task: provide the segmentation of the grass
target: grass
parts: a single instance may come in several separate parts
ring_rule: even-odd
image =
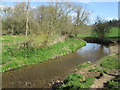
[[[91,34],[92,30],[92,28],[88,28],[88,30],[83,30],[85,29],[80,30],[78,34],[76,35],[79,37],[94,37],[92,35],[94,34]],[[111,31],[107,34],[107,37],[120,37],[119,30],[117,27],[113,27],[109,30]]]
[[[84,68],[87,67],[92,63],[88,62],[84,62],[86,63],[80,64],[76,67],[80,68]]]
[[[105,87],[108,88],[113,88],[111,89],[118,88],[120,87],[119,81],[120,83],[120,76],[119,74],[116,78],[111,80],[106,83]],[[116,90],[118,89],[115,89]]]
[[[107,70],[103,68],[98,67],[100,68],[95,67],[97,68],[92,69],[94,68],[88,70],[89,72],[93,72],[98,71],[102,73],[107,73]]]
[[[20,36],[16,35],[18,36],[14,35],[15,36],[11,35],[4,35],[6,36],[2,36],[2,40],[0,40],[0,41],[5,42],[11,42],[11,43],[16,41],[17,42],[26,40],[28,38],[25,36]]]
[[[111,56],[107,56],[105,57],[101,60],[100,65],[101,66],[105,68],[112,69],[120,69],[119,60],[115,57]]]
[[[43,62],[47,60],[56,58],[58,56],[67,54],[71,52],[73,52],[81,47],[85,45],[85,42],[79,39],[75,38],[69,38],[69,39],[63,42],[60,42],[53,45],[48,46],[50,47],[40,48],[19,48],[15,47],[18,45],[13,46],[15,45],[7,46],[9,45],[4,45],[5,48],[2,53],[2,71],[0,72],[4,72],[10,70],[19,68],[24,66],[38,63]]]
[[[94,82],[95,78],[93,77],[88,77],[86,78],[82,75],[75,73],[71,74],[70,74],[65,81],[65,83],[59,88],[62,89],[69,89],[67,90],[71,89],[75,89],[86,88],[90,88],[91,86]]]
[[[88,29],[84,28],[79,29],[79,31],[77,35],[79,37],[90,37],[91,35],[92,28],[91,27],[87,27],[87,28]]]
[[[107,34],[107,37],[120,37],[119,30],[117,27],[113,27],[112,29],[111,27],[110,33]]]

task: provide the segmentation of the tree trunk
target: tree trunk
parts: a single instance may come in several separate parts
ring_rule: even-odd
[[[29,19],[28,14],[28,10],[29,4],[29,0],[28,1],[26,12],[26,31],[25,35],[28,36],[28,23]]]

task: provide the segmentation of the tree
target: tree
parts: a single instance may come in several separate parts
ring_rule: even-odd
[[[110,28],[109,23],[105,22],[105,20],[104,20],[99,17],[97,17],[96,21],[93,27],[93,34],[94,32],[96,36],[97,35],[98,38],[102,41],[104,41],[107,35],[110,31],[111,26]]]
[[[2,28],[4,34],[6,32],[8,35],[11,31],[12,35],[14,31],[13,32],[14,25],[13,20],[15,19],[12,19],[13,11],[14,10],[10,7],[6,7],[1,10],[2,20],[2,25],[3,23]]]
[[[16,3],[14,7],[9,9],[4,9],[4,11],[2,11],[3,15],[3,22],[2,20],[4,30],[9,31],[10,31],[10,33],[19,35],[20,34],[28,36],[28,35],[37,34],[37,35],[43,33],[45,34],[46,42],[47,40],[47,39],[55,34],[63,35],[61,32],[64,32],[68,34],[63,34],[66,35],[67,35],[77,30],[73,28],[75,27],[73,26],[79,26],[86,23],[88,21],[88,17],[89,13],[85,8],[78,5],[79,6],[74,6],[73,4],[65,2],[55,2],[50,3],[47,5],[38,6],[37,8],[32,8],[32,7],[29,2],[29,0],[28,1],[27,3],[24,2],[20,3]],[[70,12],[73,12],[77,14],[77,17],[75,17],[75,23],[73,23],[73,16],[69,15],[72,13]]]
[[[80,28],[79,30],[80,26],[87,24],[89,20],[89,16],[91,13],[92,12],[85,7],[78,4],[71,4],[74,12],[74,13],[77,15],[73,17],[74,19],[73,20],[74,26],[74,30],[73,28],[72,33],[74,33],[75,35],[79,32]]]
[[[28,24],[29,20],[28,22],[29,18],[29,0],[28,1],[28,2],[26,6],[26,32],[25,34],[27,37],[28,33]]]
[[[75,4],[74,6],[73,4],[73,8],[76,14],[76,17],[74,18],[75,20],[75,25],[77,26],[85,24],[89,21],[89,16],[91,12],[92,11],[87,10],[86,7],[84,7],[80,5]]]

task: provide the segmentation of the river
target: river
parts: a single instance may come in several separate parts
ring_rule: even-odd
[[[89,61],[94,63],[98,60],[104,56],[108,55],[110,54],[110,50],[109,48],[99,44],[91,43],[87,43],[86,46],[83,47],[78,50],[74,53],[67,54],[67,55],[57,58],[53,60],[49,60],[43,63],[36,64],[28,66],[15,70],[3,73],[2,80],[3,89],[4,88],[49,88],[48,83],[49,82],[53,79],[58,79],[62,80],[66,78],[68,74],[75,72],[76,66],[79,64]]]

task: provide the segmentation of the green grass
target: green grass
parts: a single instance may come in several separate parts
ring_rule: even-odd
[[[88,62],[84,62],[86,63],[80,64],[76,67],[80,68],[84,68],[87,67],[92,63]]]
[[[91,35],[92,29],[93,28],[87,30],[83,30],[85,29],[78,31],[80,32],[76,35],[79,37],[94,37],[92,33]],[[117,27],[113,27],[109,30],[111,31],[107,34],[107,37],[120,37],[119,30]]]
[[[113,27],[112,29],[111,27],[110,33],[107,34],[107,37],[120,37],[119,30],[117,27]]]
[[[15,42],[16,41],[17,42],[26,40],[28,38],[26,36],[22,36],[14,35],[15,36],[11,35],[4,35],[6,36],[2,36],[2,42]],[[1,41],[1,40],[0,39],[0,41]]]
[[[119,60],[115,57],[111,56],[107,56],[105,57],[101,60],[100,65],[101,66],[105,68],[112,69],[120,69]]]
[[[116,78],[109,81],[107,83],[105,86],[107,88],[111,88],[109,89],[113,88],[111,89],[118,88],[120,88],[120,83],[119,85],[120,80],[120,76],[119,74]],[[114,89],[116,90],[118,89]]]
[[[107,70],[99,67],[99,68],[90,69],[87,71],[92,72],[98,71],[102,73],[107,73]]]
[[[65,83],[61,86],[58,88],[63,89],[67,89],[67,90],[71,89],[75,89],[86,88],[90,88],[91,86],[94,82],[95,78],[94,77],[90,77],[86,78],[82,75],[74,73],[72,74],[71,74],[66,78]]]
[[[8,44],[2,53],[2,63],[0,64],[4,64],[2,66],[2,71],[0,72],[4,72],[9,70],[18,68],[23,66],[28,65],[34,64],[46,61],[47,60],[55,58],[56,56],[68,54],[68,53],[73,52],[78,49],[85,45],[86,43],[83,41],[79,39],[75,38],[71,38],[67,40],[66,41],[57,43],[48,47],[42,48],[18,48],[14,46],[11,45],[9,48]]]

